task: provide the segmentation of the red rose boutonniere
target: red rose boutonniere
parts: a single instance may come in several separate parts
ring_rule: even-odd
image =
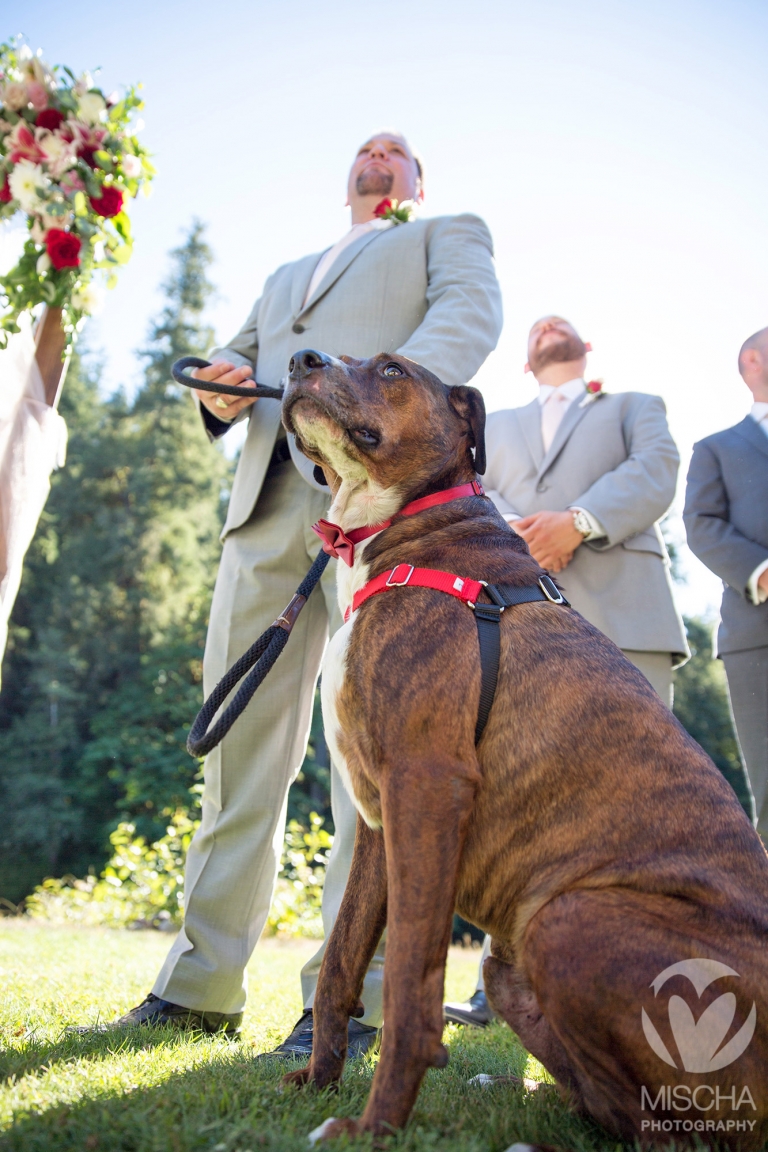
[[[605,395],[603,388],[603,381],[595,379],[586,383],[586,395],[581,402],[580,407],[584,407]]]
[[[415,214],[415,206],[413,200],[406,200],[399,203],[396,199],[385,198],[378,203],[374,210],[374,216],[380,219],[391,220],[396,224],[409,222]]]

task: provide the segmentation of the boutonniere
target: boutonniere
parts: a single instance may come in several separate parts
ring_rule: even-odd
[[[413,200],[406,200],[399,203],[396,199],[385,198],[380,201],[374,209],[374,217],[385,220],[391,220],[396,224],[410,222],[415,214],[415,205]]]
[[[593,380],[586,383],[586,395],[578,407],[583,408],[604,396],[603,385],[601,380]]]

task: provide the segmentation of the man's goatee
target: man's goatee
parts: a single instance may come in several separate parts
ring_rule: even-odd
[[[375,195],[383,197],[388,196],[392,189],[394,177],[392,173],[373,169],[361,173],[358,177],[356,183],[356,190],[358,195]]]

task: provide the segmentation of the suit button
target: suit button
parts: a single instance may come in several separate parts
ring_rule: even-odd
[[[302,334],[305,330],[305,326],[298,322],[297,322],[292,326],[292,331],[297,334]]]
[[[537,484],[536,491],[540,493],[544,492],[548,489],[548,485],[542,481]]]

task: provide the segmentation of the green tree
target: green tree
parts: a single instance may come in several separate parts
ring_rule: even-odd
[[[200,703],[202,652],[231,466],[221,452],[209,445],[188,394],[170,381],[169,366],[179,355],[204,353],[212,337],[200,318],[211,287],[205,273],[211,257],[199,224],[194,224],[183,246],[172,253],[174,270],[166,286],[167,305],[149,333],[144,383],[130,403],[121,392],[106,401],[99,396],[99,365],[74,357],[60,407],[70,430],[68,465],[53,477],[51,494],[29,553],[13,618],[0,701],[0,801],[7,816],[0,837],[0,894],[17,900],[46,874],[100,869],[109,853],[109,834],[120,820],[130,819],[147,838],[163,835],[163,809],[189,803],[189,789],[198,767],[184,749],[185,732]]]

